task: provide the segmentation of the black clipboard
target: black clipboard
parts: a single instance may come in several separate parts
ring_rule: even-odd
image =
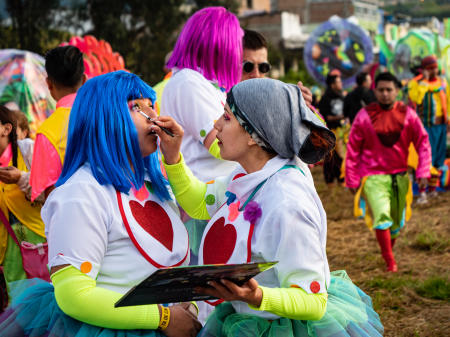
[[[221,279],[227,279],[239,285],[241,285],[258,274],[274,266],[278,262],[269,262],[257,263],[253,263],[218,265],[186,266],[160,269],[132,288],[121,298],[115,303],[115,307],[132,306],[139,305],[182,302],[191,301],[216,299],[208,295],[199,294],[194,291],[194,287],[208,287],[207,282],[212,281],[217,281]]]

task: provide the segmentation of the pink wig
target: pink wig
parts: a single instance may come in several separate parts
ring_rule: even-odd
[[[179,36],[171,56],[167,64],[168,69],[176,67],[180,69],[187,68],[201,72],[206,79],[218,82],[219,86],[224,87],[228,91],[234,85],[240,81],[242,69],[242,42],[243,32],[236,16],[222,7],[210,7],[197,11],[194,15],[189,18]]]

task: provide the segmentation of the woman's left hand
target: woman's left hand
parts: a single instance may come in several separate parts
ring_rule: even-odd
[[[6,184],[16,184],[19,180],[21,176],[21,171],[17,168],[13,166],[7,166],[9,167],[4,167],[0,168],[0,181]]]
[[[223,279],[218,282],[211,281],[207,284],[211,287],[205,288],[196,288],[195,290],[197,293],[210,295],[215,297],[220,298],[226,301],[240,301],[245,302],[255,307],[259,307],[261,305],[263,294],[262,290],[258,286],[258,282],[252,278],[241,286],[239,286],[233,282]]]
[[[151,129],[154,130],[160,139],[160,145],[161,151],[164,156],[165,162],[170,165],[178,163],[180,160],[180,150],[184,131],[180,125],[171,117],[167,116],[159,116],[154,120],[156,124],[151,126]],[[164,132],[159,126],[163,127],[167,129],[173,133],[173,137]]]

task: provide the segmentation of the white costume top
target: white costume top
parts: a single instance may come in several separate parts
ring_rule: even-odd
[[[226,101],[226,93],[222,92],[218,86],[209,81],[199,72],[186,68],[181,70],[175,70],[171,78],[168,82],[163,92],[161,107],[161,115],[167,115],[172,117],[184,128],[184,135],[181,149],[186,163],[197,178],[204,182],[209,181],[217,177],[230,174],[237,165],[233,162],[218,159],[211,155],[205,147],[203,143],[206,137],[213,128],[215,122],[223,114]]]
[[[298,159],[288,160],[277,156],[266,163],[262,170],[247,175],[240,166],[226,179],[221,178],[208,185],[206,198],[211,201],[214,195],[215,203],[207,206],[209,214],[214,214],[204,232],[199,253],[199,264],[218,263],[235,263],[273,261],[279,261],[273,268],[262,273],[255,277],[260,285],[274,288],[285,287],[300,287],[308,293],[325,293],[330,281],[330,273],[326,253],[327,220],[325,211],[315,189],[312,177],[307,166]],[[251,200],[261,208],[262,214],[253,224],[244,219],[245,210],[239,211],[256,187],[266,180]],[[238,313],[249,313],[269,319],[275,319],[279,317],[271,313],[252,310],[245,302],[231,302]],[[227,206],[224,186],[228,183],[227,194],[233,193],[237,198]]]
[[[77,170],[67,182],[55,189],[45,203],[41,213],[45,226],[47,239],[49,243],[49,267],[69,264],[96,280],[98,286],[122,293],[126,292],[161,267],[185,265],[189,264],[189,253],[188,234],[177,213],[178,209],[172,201],[161,202],[150,187],[141,189],[135,193],[131,190],[128,194],[117,192],[112,185],[100,185],[92,175],[89,165],[85,164]]]

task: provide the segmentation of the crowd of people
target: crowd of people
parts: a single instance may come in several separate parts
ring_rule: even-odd
[[[38,128],[34,142],[22,114],[0,105],[0,220],[0,258],[10,303],[0,318],[0,336],[353,336],[383,336],[383,327],[368,295],[352,283],[344,271],[330,272],[326,253],[327,219],[310,171],[310,166],[322,162],[327,185],[344,184],[355,196],[355,204],[364,200],[388,272],[396,272],[399,268],[393,254],[394,243],[411,212],[411,168],[418,184],[421,203],[435,196],[438,170],[445,160],[448,93],[447,82],[439,76],[436,57],[424,57],[422,73],[408,83],[409,103],[397,100],[401,84],[392,73],[381,73],[373,79],[366,71],[356,75],[356,88],[346,95],[340,74],[334,70],[326,79],[327,89],[315,108],[311,91],[301,83],[287,84],[267,77],[271,68],[266,39],[258,32],[242,29],[236,16],[222,7],[209,7],[196,12],[185,24],[171,53],[166,57],[166,78],[153,89],[132,72],[116,71],[86,80],[82,53],[74,46],[57,47],[46,54],[47,87],[57,103],[55,112]],[[115,304],[127,291],[160,268],[209,264],[228,264],[279,261],[273,268],[240,285],[221,279],[195,291],[220,299],[196,303],[155,304],[115,308]],[[29,278],[21,246],[15,242],[28,242],[48,252],[48,279]]]

